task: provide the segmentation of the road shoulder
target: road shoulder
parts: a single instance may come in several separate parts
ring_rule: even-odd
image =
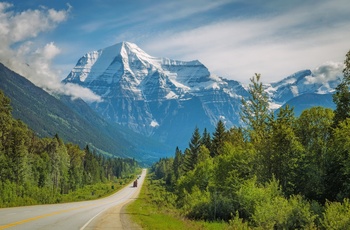
[[[126,207],[129,203],[134,201],[139,195],[142,186],[146,173],[144,173],[146,172],[142,173],[142,177],[139,181],[138,186],[133,189],[137,190],[135,192],[128,200],[105,211],[100,215],[90,224],[84,230],[93,229],[127,229],[125,230],[134,229],[142,229],[139,225],[131,221],[129,215],[126,211]]]

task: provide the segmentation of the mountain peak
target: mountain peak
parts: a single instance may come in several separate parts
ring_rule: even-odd
[[[90,104],[99,114],[108,120],[127,127],[135,131],[158,139],[165,143],[177,145],[186,141],[180,141],[181,138],[189,139],[195,126],[214,130],[219,119],[224,121],[227,127],[241,124],[239,113],[241,108],[241,98],[246,98],[250,94],[237,82],[228,80],[211,74],[205,66],[198,61],[182,61],[165,58],[152,57],[142,50],[135,44],[125,41],[103,49],[87,53],[78,62],[64,82],[69,83],[75,83],[88,88],[102,98],[102,102],[94,102]],[[271,108],[276,109],[291,99],[306,93],[327,93],[334,87],[331,82],[327,85],[315,84],[323,79],[321,74],[316,80],[311,70],[302,70],[278,82],[264,85],[270,96]]]
[[[144,56],[151,57],[151,56],[146,53],[139,47],[135,44],[130,42],[124,41],[123,42],[117,43],[111,46],[101,49],[98,51],[96,52],[105,52],[110,50],[113,51],[115,55],[120,54],[128,54],[128,55],[132,54],[136,54]]]
[[[104,85],[114,84],[122,79],[126,80],[135,87],[141,83],[146,76],[166,76],[166,78],[177,86],[184,86],[181,88],[187,88],[189,83],[194,83],[199,81],[203,82],[209,79],[210,74],[207,68],[197,60],[193,61],[180,61],[167,58],[159,58],[151,56],[145,52],[134,43],[124,41],[96,51],[87,52],[78,62],[66,79],[63,80],[64,84],[70,82],[84,85],[88,85],[92,82],[105,82]],[[157,71],[158,75],[154,75]]]

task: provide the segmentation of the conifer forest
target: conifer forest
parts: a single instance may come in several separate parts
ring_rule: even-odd
[[[249,87],[250,99],[242,102],[241,118],[244,122],[245,126],[226,129],[223,121],[218,121],[215,132],[210,135],[206,130],[200,131],[197,127],[194,131],[188,147],[183,151],[177,148],[174,157],[161,159],[153,165],[154,179],[163,181],[162,197],[167,205],[179,210],[182,215],[192,219],[210,221],[226,221],[235,229],[348,229],[350,225],[350,80],[350,50],[346,56],[343,81],[337,87],[333,97],[336,106],[336,110],[320,107],[314,107],[306,110],[298,117],[294,116],[293,109],[286,105],[274,113],[269,110],[268,96],[264,90],[259,73],[252,77]]]
[[[138,165],[136,161],[132,159],[126,159],[107,157],[96,153],[87,146],[83,150],[77,145],[70,143],[64,143],[57,134],[51,138],[40,138],[21,121],[13,118],[11,114],[11,109],[10,100],[0,90],[0,207],[4,207],[35,204],[57,203],[64,201],[63,196],[81,189],[91,190],[96,189],[92,186],[110,181],[113,182],[134,172]]]

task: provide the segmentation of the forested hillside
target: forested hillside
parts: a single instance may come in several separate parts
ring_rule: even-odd
[[[70,143],[64,143],[57,135],[51,138],[38,138],[22,121],[14,119],[11,114],[10,100],[0,90],[0,207],[34,204],[39,204],[60,202],[63,194],[68,194],[86,186],[94,185],[100,182],[114,181],[115,178],[120,178],[133,172],[137,166],[137,162],[132,159],[110,158],[94,153],[88,146],[83,150],[77,145]]]
[[[180,210],[181,214],[189,218],[211,221],[223,220],[228,222],[237,229],[348,229],[350,225],[350,204],[349,199],[350,183],[350,60],[350,50],[346,57],[343,82],[337,87],[333,99],[336,106],[335,111],[321,107],[316,107],[303,111],[300,117],[295,117],[293,109],[288,106],[280,109],[276,116],[268,108],[268,98],[260,81],[260,75],[255,75],[251,80],[249,91],[251,96],[248,101],[243,100],[241,117],[245,123],[245,127],[236,127],[226,130],[222,121],[218,122],[215,132],[211,135],[204,130],[202,134],[199,129],[195,129],[188,148],[183,151],[176,149],[175,157],[162,159],[152,167],[156,177],[165,181],[166,192],[160,195],[167,204]]]
[[[51,137],[58,134],[61,139],[65,141],[74,143],[83,148],[88,144],[92,148],[101,153],[121,157],[131,157],[144,164],[149,164],[159,158],[160,156],[170,152],[166,146],[162,145],[156,140],[150,139],[118,125],[107,122],[93,111],[83,100],[79,98],[73,99],[69,96],[56,94],[52,95],[40,88],[36,86],[26,78],[12,71],[0,63],[0,88],[11,101],[12,113],[13,117],[22,121],[40,137]]]

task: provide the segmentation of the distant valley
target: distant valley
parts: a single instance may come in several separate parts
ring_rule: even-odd
[[[83,148],[88,145],[93,149],[100,153],[122,157],[129,157],[137,159],[140,162],[150,163],[162,156],[165,152],[169,152],[168,148],[163,146],[158,142],[145,137],[117,124],[112,124],[107,122],[93,111],[83,100],[79,99],[72,100],[70,97],[62,95],[53,96],[33,84],[25,78],[10,70],[0,63],[0,89],[11,99],[12,113],[14,117],[23,121],[38,135],[42,137],[52,137],[57,134],[66,141],[78,144]]]
[[[41,136],[52,136],[58,133],[65,140],[76,143],[83,147],[87,143],[101,153],[118,155],[124,157],[133,157],[142,162],[152,162],[164,156],[172,155],[176,147],[186,148],[188,140],[197,126],[202,131],[205,127],[209,132],[213,132],[218,121],[222,120],[228,128],[242,125],[240,118],[241,99],[250,97],[246,87],[239,82],[214,75],[199,61],[181,61],[164,58],[152,57],[136,45],[128,42],[122,42],[112,46],[85,54],[77,63],[70,73],[62,82],[66,84],[77,84],[89,89],[103,99],[98,102],[86,102],[81,99],[72,100],[70,97],[62,95],[51,95],[34,85],[23,77],[0,65],[0,87],[11,100],[13,108],[13,115],[28,124],[31,129]],[[289,76],[278,82],[265,84],[265,88],[270,97],[270,104],[272,109],[277,109],[282,106],[288,104],[295,108],[295,114],[299,115],[303,110],[313,106],[336,107],[332,101],[332,93],[341,80],[343,76],[334,76],[321,82],[316,80],[316,76],[309,70],[303,70]]]
[[[241,99],[249,96],[245,86],[238,82],[214,75],[200,62],[196,60],[190,62],[154,57],[146,53],[134,43],[122,42],[97,51],[89,52],[81,58],[68,76],[63,82],[77,84],[90,89],[101,97],[103,101],[90,103],[91,107],[104,118],[112,123],[116,123],[142,134],[159,140],[164,144],[175,147],[179,146],[184,148],[196,126],[202,130],[206,127],[211,133],[218,121],[223,120],[227,128],[242,125],[240,118]],[[334,104],[329,103],[329,97],[323,95],[330,95],[341,80],[341,76],[336,76],[323,82],[314,83],[316,78],[310,70],[302,70],[278,82],[264,85],[270,96],[271,108],[275,109],[291,101],[297,114],[300,114],[299,103],[294,103],[299,100],[304,102],[300,106],[304,109],[316,105],[334,108]],[[312,97],[304,97],[305,94],[312,94]]]

